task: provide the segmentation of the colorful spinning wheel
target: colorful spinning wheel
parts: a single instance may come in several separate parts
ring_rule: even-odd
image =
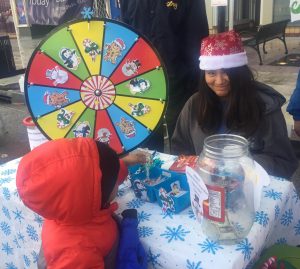
[[[55,139],[65,137],[90,137],[108,144],[120,155],[134,149],[153,133],[158,126],[165,112],[167,103],[167,82],[164,67],[156,51],[146,39],[125,24],[107,19],[87,21],[77,21],[65,24],[51,32],[33,53],[27,69],[25,81],[25,94],[28,108],[35,123],[44,135],[50,139]]]

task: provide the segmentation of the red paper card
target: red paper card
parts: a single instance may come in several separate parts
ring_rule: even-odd
[[[181,172],[185,173],[186,166],[188,166],[192,168],[195,168],[198,158],[198,156],[190,156],[180,155],[177,159],[172,165],[169,169],[169,170],[174,171]]]

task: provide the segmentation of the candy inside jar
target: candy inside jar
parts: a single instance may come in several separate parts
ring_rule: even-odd
[[[253,184],[248,171],[254,169],[254,164],[248,152],[248,143],[246,139],[240,136],[225,134],[223,135],[214,135],[206,138],[203,150],[199,158],[196,170],[206,186],[208,193],[208,199],[203,201],[203,218],[201,222],[203,232],[209,237],[222,243],[227,244],[233,244],[244,238],[251,229],[254,219],[254,205]]]

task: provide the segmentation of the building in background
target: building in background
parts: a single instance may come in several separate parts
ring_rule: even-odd
[[[109,13],[110,13],[108,17],[112,19],[119,20],[120,20],[120,15],[121,17],[120,10],[121,10],[120,7],[120,0],[108,0],[110,1],[106,1],[107,5],[107,9]]]
[[[10,4],[13,20],[15,24],[16,31],[17,45],[13,48],[19,50],[14,52],[20,55],[21,62],[22,68],[26,68],[32,53],[42,39],[53,29],[57,26],[69,20],[78,19],[82,18],[81,10],[85,7],[91,7],[94,11],[94,16],[99,17],[109,17],[117,13],[116,11],[112,12],[110,10],[110,2],[118,2],[118,0],[84,0],[48,1],[50,2],[45,1],[42,3],[48,3],[48,7],[32,4],[40,1],[18,0],[3,0]]]
[[[29,0],[0,0],[0,31],[1,35],[9,34],[12,41],[14,54],[18,54],[19,63],[16,64],[21,68],[26,68],[31,55],[38,44],[56,25],[49,25],[47,21],[43,24],[36,24],[32,23],[32,17],[37,19],[38,13],[32,9],[28,9]],[[225,21],[225,25],[227,29],[237,25],[252,25],[257,26],[290,18],[289,0],[227,0],[228,4],[226,8]],[[93,0],[94,17],[105,17],[118,19],[120,15],[120,0]],[[207,16],[211,33],[216,32],[218,20],[218,8],[211,6],[212,0],[205,0],[206,6]],[[300,22],[289,23],[286,33],[291,35],[300,33]],[[52,16],[57,16],[57,10],[61,10],[61,8],[53,7],[53,13],[47,10],[50,22]],[[64,5],[74,5],[74,3],[86,3],[83,1],[68,0],[61,2]],[[80,14],[77,10],[76,17],[73,12],[70,18],[81,18]],[[58,5],[56,1],[52,1],[52,5]],[[65,21],[69,18],[65,17]]]
[[[291,1],[287,0],[227,0],[228,4],[226,8],[226,18],[225,24],[229,29],[231,22],[233,26],[240,25],[245,25],[246,28],[249,22],[251,26],[252,22],[255,26],[263,25],[274,22],[290,19],[290,9],[289,7]],[[212,0],[205,0],[206,4],[207,15],[211,31],[216,32],[218,13],[218,9],[215,7],[211,7]],[[300,33],[300,21],[295,21],[297,22],[289,23],[287,29],[286,28],[287,35],[294,35]],[[233,9],[232,16],[230,16],[230,10]]]
[[[0,78],[12,75],[12,74],[16,74],[16,68],[11,41],[11,39],[16,39],[15,27],[10,2],[9,0],[1,0],[0,3]],[[17,49],[18,52],[18,46]]]
[[[8,0],[1,0],[0,5],[0,35],[15,34],[15,30],[13,18],[12,14],[12,10],[10,5],[10,1]]]

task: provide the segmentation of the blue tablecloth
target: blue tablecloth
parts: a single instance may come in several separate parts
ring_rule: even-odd
[[[188,208],[177,215],[163,214],[159,206],[136,199],[132,191],[125,187],[121,188],[117,199],[120,207],[119,212],[126,208],[137,208],[139,218],[139,234],[148,256],[149,268],[159,269],[163,268],[176,269],[210,269],[214,268],[233,269],[249,268],[258,257],[263,249],[273,244],[285,244],[296,245],[300,244],[300,200],[292,183],[280,178],[271,177],[271,184],[263,189],[261,207],[256,213],[255,222],[248,236],[238,244],[230,246],[221,245],[207,238],[202,234],[200,226],[196,221],[191,209]],[[42,218],[25,207],[19,199],[15,183],[15,176],[19,161],[18,159],[0,166],[0,204],[1,208],[0,217],[0,269],[36,268],[38,253],[40,246],[40,235],[42,223]]]

